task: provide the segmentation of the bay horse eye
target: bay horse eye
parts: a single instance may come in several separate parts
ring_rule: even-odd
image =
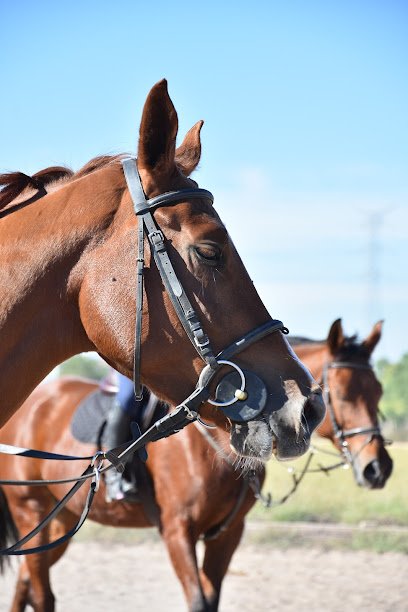
[[[217,245],[204,243],[199,245],[194,246],[193,249],[199,260],[209,265],[218,265],[221,260],[221,249]]]

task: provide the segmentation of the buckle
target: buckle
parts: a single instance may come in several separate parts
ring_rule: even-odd
[[[197,336],[194,336],[194,341],[197,347],[199,348],[203,348],[209,345],[209,342],[210,344],[208,337],[204,342],[200,342]]]
[[[164,240],[164,236],[161,230],[156,230],[147,235],[149,239],[149,240],[154,247],[157,251],[161,251],[165,250]]]

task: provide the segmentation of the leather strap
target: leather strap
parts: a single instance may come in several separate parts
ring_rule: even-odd
[[[216,360],[208,339],[195,312],[178,279],[167,252],[164,236],[156,224],[150,211],[160,206],[174,204],[188,198],[204,198],[213,202],[213,195],[206,190],[197,188],[168,192],[147,200],[141,182],[135,157],[122,160],[123,169],[127,184],[133,203],[135,213],[138,217],[138,247],[137,270],[134,369],[133,373],[135,394],[138,399],[142,397],[141,374],[141,340],[143,301],[144,238],[144,231],[146,231],[154,259],[166,289],[181,323],[195,349],[202,359],[213,368],[217,367]]]
[[[21,551],[21,547],[33,538],[55,518],[73,496],[79,490],[86,480],[79,480],[61,500],[56,505],[52,511],[30,532],[13,545],[5,549],[0,550],[0,556],[12,556],[24,555],[47,551],[63,543],[77,533],[87,518],[97,486],[95,481],[91,482],[84,509],[76,525],[68,532],[56,540],[48,544],[32,548],[26,548]],[[89,466],[82,475],[93,473],[93,468]]]
[[[353,465],[353,458],[346,444],[346,439],[357,435],[368,434],[382,438],[382,433],[379,426],[363,427],[359,427],[351,429],[344,429],[338,422],[335,415],[333,406],[331,402],[328,375],[329,369],[339,369],[341,368],[373,371],[372,365],[359,363],[343,361],[333,361],[326,363],[323,369],[322,381],[323,391],[323,397],[332,425],[335,436],[335,438],[339,439],[342,445],[342,452],[345,454],[348,461]]]
[[[141,383],[141,376],[140,372],[141,368],[141,343],[142,325],[143,303],[144,255],[144,233],[143,220],[139,216],[138,223],[138,251],[136,277],[136,320],[135,324],[134,355],[134,375],[133,379],[134,385],[134,392],[136,400],[141,400],[143,396],[143,391]]]
[[[43,459],[52,459],[68,461],[85,460],[91,460],[94,456],[74,456],[30,449],[22,447],[18,447],[0,443],[0,453],[5,454],[18,455],[30,458]]]
[[[155,197],[149,199],[144,202],[134,203],[135,211],[137,215],[161,206],[165,206],[177,203],[185,199],[202,198],[209,200],[213,203],[213,195],[208,190],[199,188],[193,188],[189,189],[183,189],[176,191],[166,192]]]
[[[142,435],[132,442],[120,446],[105,453],[98,453],[92,459],[106,457],[112,465],[100,468],[91,464],[77,480],[75,484],[61,500],[57,503],[53,509],[33,530],[10,547],[0,550],[0,556],[33,554],[50,550],[60,545],[76,534],[85,521],[89,513],[95,493],[98,489],[98,482],[101,474],[114,467],[120,468],[122,464],[126,462],[127,458],[145,447],[147,443],[176,433],[194,420],[198,414],[191,412],[182,405],[155,423]],[[56,540],[45,545],[22,550],[21,547],[33,538],[55,518],[77,491],[81,488],[85,480],[92,478],[85,505],[82,514],[75,526],[65,534]],[[48,459],[63,458],[63,455],[59,456],[51,453],[41,453],[40,458]],[[10,481],[4,481],[5,484],[15,484]],[[23,483],[30,485],[32,481],[26,481]],[[10,451],[13,447],[9,447],[8,455]],[[48,484],[44,480],[41,484]],[[84,459],[82,456],[75,459]],[[72,459],[76,457],[66,456]],[[36,456],[31,454],[25,456]],[[26,450],[17,448],[16,450]],[[22,454],[17,452],[13,454]]]

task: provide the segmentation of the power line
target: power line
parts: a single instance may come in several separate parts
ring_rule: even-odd
[[[383,247],[381,240],[381,234],[385,217],[391,210],[389,208],[381,210],[369,211],[365,211],[368,235],[367,248],[366,291],[365,308],[367,320],[370,324],[377,320],[384,318],[384,306],[382,302],[381,290],[382,284],[381,267],[381,263]]]

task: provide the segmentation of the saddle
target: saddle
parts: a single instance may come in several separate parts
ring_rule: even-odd
[[[80,442],[94,445],[98,449],[106,447],[104,440],[104,431],[108,415],[116,399],[116,394],[111,390],[105,390],[100,388],[85,397],[78,406],[73,415],[70,427],[72,436]],[[131,461],[126,464],[123,476],[126,481],[137,484],[140,500],[148,519],[156,526],[160,526],[160,512],[156,502],[153,483],[144,461],[142,461],[139,454],[135,452]],[[164,416],[166,412],[166,406],[151,395],[143,407],[138,424],[142,432],[148,429],[152,422]],[[129,427],[128,441],[133,438]]]

